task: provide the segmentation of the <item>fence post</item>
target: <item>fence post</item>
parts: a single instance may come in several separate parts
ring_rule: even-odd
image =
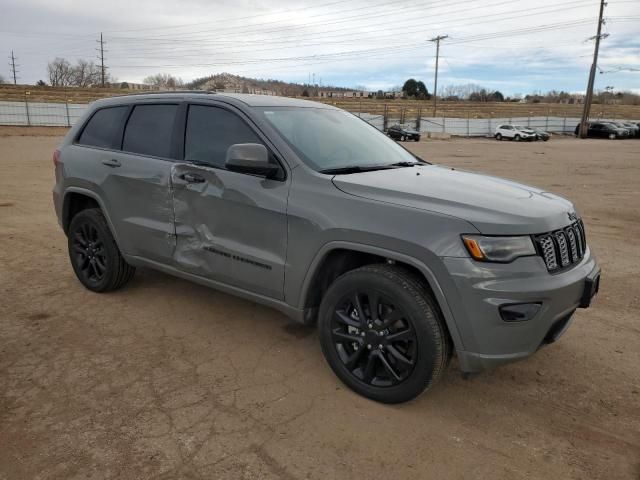
[[[490,137],[491,135],[491,116],[489,116],[488,121],[488,130],[487,137]]]
[[[548,130],[549,128],[549,110],[547,110],[547,113],[545,126],[545,130]]]
[[[562,132],[563,134],[566,133],[566,122],[567,118],[566,117],[566,112],[563,117],[563,125]]]
[[[29,91],[25,91],[25,107],[27,119],[27,125],[30,126],[31,126],[30,114],[29,110],[28,101],[28,95],[30,95],[30,93]]]
[[[65,103],[66,117],[67,122],[67,126],[69,127],[71,126],[70,121],[69,105],[68,102],[69,100],[67,99]]]
[[[386,132],[388,127],[388,105],[386,104],[384,104],[383,123],[383,132]]]
[[[417,116],[416,121],[416,129],[419,133],[420,132],[421,122],[421,108],[418,108]]]
[[[442,133],[445,133],[446,129],[445,127],[446,117],[443,116],[442,119]]]
[[[467,137],[470,137],[470,112],[467,112]]]
[[[403,108],[401,108],[400,115],[400,124],[403,125],[404,125],[405,121],[405,109]]]

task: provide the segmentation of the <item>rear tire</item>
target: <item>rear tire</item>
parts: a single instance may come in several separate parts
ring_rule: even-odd
[[[400,137],[400,141],[404,142],[406,138],[405,135],[401,135]]]
[[[514,141],[519,142],[521,141],[521,139],[520,135],[516,134],[514,137]]]
[[[611,133],[610,135],[609,133],[609,139],[613,140],[616,139],[617,135],[615,133]]]
[[[322,349],[326,359],[333,371],[349,388],[370,399],[385,403],[399,403],[413,399],[436,383],[446,368],[450,358],[452,346],[440,310],[422,281],[404,269],[393,265],[378,264],[366,266],[347,272],[334,281],[322,299],[319,314],[319,332]]]
[[[78,279],[86,288],[95,292],[108,292],[122,287],[132,278],[135,272],[135,268],[126,263],[120,252],[101,209],[93,208],[81,211],[72,218],[68,233],[68,248],[70,260],[74,271]]]

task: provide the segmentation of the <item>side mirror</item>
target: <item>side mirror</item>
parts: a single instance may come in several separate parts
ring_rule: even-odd
[[[264,145],[251,143],[245,143],[243,144],[235,144],[230,146],[227,151],[225,165],[228,170],[241,173],[263,176],[269,178],[277,174],[280,168],[277,164],[269,162],[269,155],[267,149]]]

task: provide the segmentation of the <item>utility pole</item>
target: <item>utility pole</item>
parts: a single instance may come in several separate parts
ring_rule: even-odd
[[[580,125],[579,138],[586,138],[588,131],[588,122],[593,95],[593,93],[598,56],[599,52],[600,40],[607,37],[607,34],[604,35],[600,33],[604,22],[603,17],[604,8],[606,4],[605,0],[601,0],[600,5],[597,32],[596,36],[590,38],[595,40],[594,57],[590,72],[587,89],[584,101],[584,106]]]
[[[11,62],[10,65],[12,70],[12,74],[14,82],[14,85],[18,84],[17,83],[17,78],[16,73],[17,73],[15,61],[16,60],[14,54],[13,50],[12,49],[10,58]]]
[[[448,34],[443,36],[438,36],[429,40],[432,42],[436,42],[437,47],[436,52],[435,75],[434,85],[433,100],[433,116],[435,117],[436,113],[437,103],[437,91],[438,73],[439,57],[439,53],[440,41],[448,38]]]
[[[101,32],[100,37],[100,38],[98,42],[100,46],[98,50],[99,54],[98,59],[100,60],[101,70],[101,87],[105,87],[105,68],[106,68],[104,64],[104,45],[103,36]]]

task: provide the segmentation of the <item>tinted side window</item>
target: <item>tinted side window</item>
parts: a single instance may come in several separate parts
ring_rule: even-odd
[[[185,160],[195,160],[207,163],[215,167],[224,168],[227,150],[231,145],[241,143],[263,143],[259,138],[242,119],[235,114],[221,108],[196,105],[190,105],[188,113],[185,140]]]
[[[120,141],[116,137],[121,127],[128,108],[127,106],[121,106],[101,109],[95,112],[86,125],[81,134],[78,143],[82,145],[92,146],[106,148],[119,148]]]
[[[156,104],[152,105],[139,105],[135,107],[126,125],[122,147],[123,151],[161,157],[169,157],[174,120],[178,106],[176,105],[167,105]]]

